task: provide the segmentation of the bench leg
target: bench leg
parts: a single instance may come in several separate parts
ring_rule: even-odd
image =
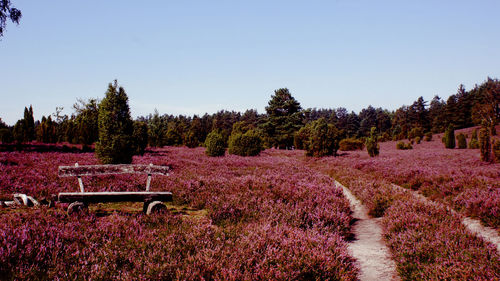
[[[68,216],[72,215],[73,214],[80,214],[87,213],[88,211],[88,207],[86,204],[76,201],[78,202],[74,202],[69,205],[67,211]]]

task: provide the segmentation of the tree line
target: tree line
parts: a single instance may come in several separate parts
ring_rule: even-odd
[[[196,115],[192,116],[161,114],[157,111],[146,116],[141,116],[131,121],[130,142],[142,143],[140,147],[182,146],[195,147],[204,145],[207,136],[214,130],[220,135],[223,143],[227,148],[229,139],[233,131],[244,135],[248,131],[261,137],[263,147],[285,149],[296,147],[306,149],[303,144],[308,142],[309,135],[305,135],[306,131],[311,132],[315,130],[323,131],[326,135],[335,135],[337,139],[351,138],[364,139],[375,136],[380,140],[399,140],[412,137],[415,131],[438,133],[444,132],[451,124],[455,130],[485,123],[491,129],[500,119],[500,83],[498,79],[487,78],[484,82],[467,91],[463,85],[459,86],[456,94],[449,96],[446,101],[437,95],[429,102],[420,97],[410,105],[404,105],[394,111],[370,106],[361,110],[358,114],[342,107],[327,109],[309,108],[304,110],[287,88],[276,89],[263,113],[259,113],[252,108],[243,112],[221,110],[213,114]],[[103,105],[100,99],[80,100],[73,105],[74,112],[70,116],[61,114],[63,108],[56,108],[56,112],[50,116],[43,116],[41,120],[34,121],[32,105],[25,108],[23,119],[18,120],[14,126],[8,126],[0,120],[0,140],[4,143],[14,142],[23,143],[34,141],[49,143],[65,142],[90,146],[99,140],[99,107]],[[334,151],[338,145],[332,145]]]

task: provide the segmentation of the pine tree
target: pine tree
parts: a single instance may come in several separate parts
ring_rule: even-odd
[[[33,109],[31,105],[30,105],[29,109],[25,107],[24,112],[24,126],[25,132],[24,139],[22,139],[26,142],[29,142],[35,139],[35,129],[33,113]]]
[[[302,109],[299,102],[292,96],[288,89],[282,88],[274,91],[275,93],[271,98],[266,109],[267,115],[267,120],[262,126],[266,139],[266,143],[269,147],[288,148],[293,146],[295,132],[299,130],[302,123],[303,116],[301,112]]]
[[[99,106],[98,125],[99,135],[99,139],[96,145],[96,155],[103,164],[131,163],[135,149],[132,137],[133,131],[133,122],[130,116],[130,112],[128,104],[128,98],[123,87],[119,87],[115,79],[114,84],[110,83],[105,97],[101,102]]]

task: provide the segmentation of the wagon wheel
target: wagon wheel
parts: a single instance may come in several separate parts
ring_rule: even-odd
[[[148,215],[156,213],[162,213],[167,211],[166,205],[163,202],[159,201],[154,201],[148,204],[147,203],[147,207],[146,214]],[[145,205],[146,207],[146,202]]]
[[[73,213],[80,214],[87,213],[88,209],[88,206],[85,204],[81,202],[74,202],[69,205],[67,210],[67,214],[70,215],[75,214]]]

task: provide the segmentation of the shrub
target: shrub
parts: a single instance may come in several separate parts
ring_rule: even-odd
[[[199,140],[196,135],[196,133],[195,131],[190,129],[187,133],[185,137],[185,145],[189,148],[195,148],[199,146]]]
[[[500,140],[498,140],[494,142],[493,147],[493,154],[495,161],[495,162],[500,163]]]
[[[421,140],[421,138],[417,136],[415,139],[415,143],[418,144],[420,144]]]
[[[219,156],[224,156],[225,152],[225,147],[224,140],[221,134],[214,130],[215,131],[213,131],[207,135],[207,137],[205,141],[205,146],[206,148],[205,153],[206,155],[214,157]]]
[[[391,137],[389,133],[388,132],[384,132],[382,136],[382,140],[383,142],[388,141],[392,140],[391,139]]]
[[[409,139],[413,139],[417,137],[423,138],[424,134],[423,132],[423,128],[419,127],[415,127],[408,133],[408,137]]]
[[[396,148],[399,150],[406,150],[413,149],[412,145],[411,144],[411,143],[404,144],[406,143],[402,141],[401,141],[396,144]]]
[[[461,149],[465,149],[467,148],[467,144],[465,135],[462,133],[461,133],[457,135],[458,148]]]
[[[471,139],[469,143],[469,149],[479,149],[479,145],[477,129],[474,129],[472,133]]]
[[[353,138],[347,138],[342,140],[341,140],[339,144],[339,149],[342,151],[347,151],[362,150],[364,147],[364,142],[361,140]]]
[[[366,139],[366,145],[367,151],[370,157],[374,157],[379,155],[379,150],[380,146],[377,142],[376,132],[375,134],[376,128],[374,127],[372,127],[370,137]]]
[[[181,134],[174,128],[169,128],[163,138],[165,145],[170,146],[177,146],[182,145],[182,141],[183,142]]]
[[[455,140],[454,129],[453,125],[450,124],[445,132],[444,137],[444,143],[446,148],[450,149],[454,149],[456,145]]]
[[[309,144],[310,130],[310,126],[307,126],[310,124],[308,124],[295,133],[294,140],[294,145],[296,149],[306,149]]]
[[[229,146],[228,150],[229,154],[232,154],[242,156],[254,156],[259,155],[262,150],[263,150],[262,139],[260,135],[257,131],[253,130],[248,130],[245,134],[237,133],[232,134],[229,138]]]
[[[387,209],[391,206],[393,199],[392,197],[382,194],[378,193],[374,196],[373,201],[373,205],[370,209],[368,214],[373,217],[382,217]]]
[[[130,112],[128,104],[128,98],[123,88],[117,86],[116,79],[113,84],[109,84],[106,96],[101,102],[99,106],[98,125],[99,135],[99,139],[96,143],[95,149],[96,155],[103,164],[131,163],[135,149],[132,137],[133,131],[133,122],[130,116]]]
[[[424,140],[428,142],[432,141],[432,136],[433,138],[432,132],[427,132],[425,135]]]
[[[339,143],[342,136],[342,131],[338,130],[333,124],[328,124],[324,118],[321,118],[311,123],[310,134],[308,145],[306,148],[306,155],[309,156],[319,157],[332,155],[336,156],[339,148]]]
[[[489,132],[487,128],[484,127],[479,130],[479,138],[480,148],[481,160],[486,162],[490,161],[491,155],[491,148],[490,137]]]

